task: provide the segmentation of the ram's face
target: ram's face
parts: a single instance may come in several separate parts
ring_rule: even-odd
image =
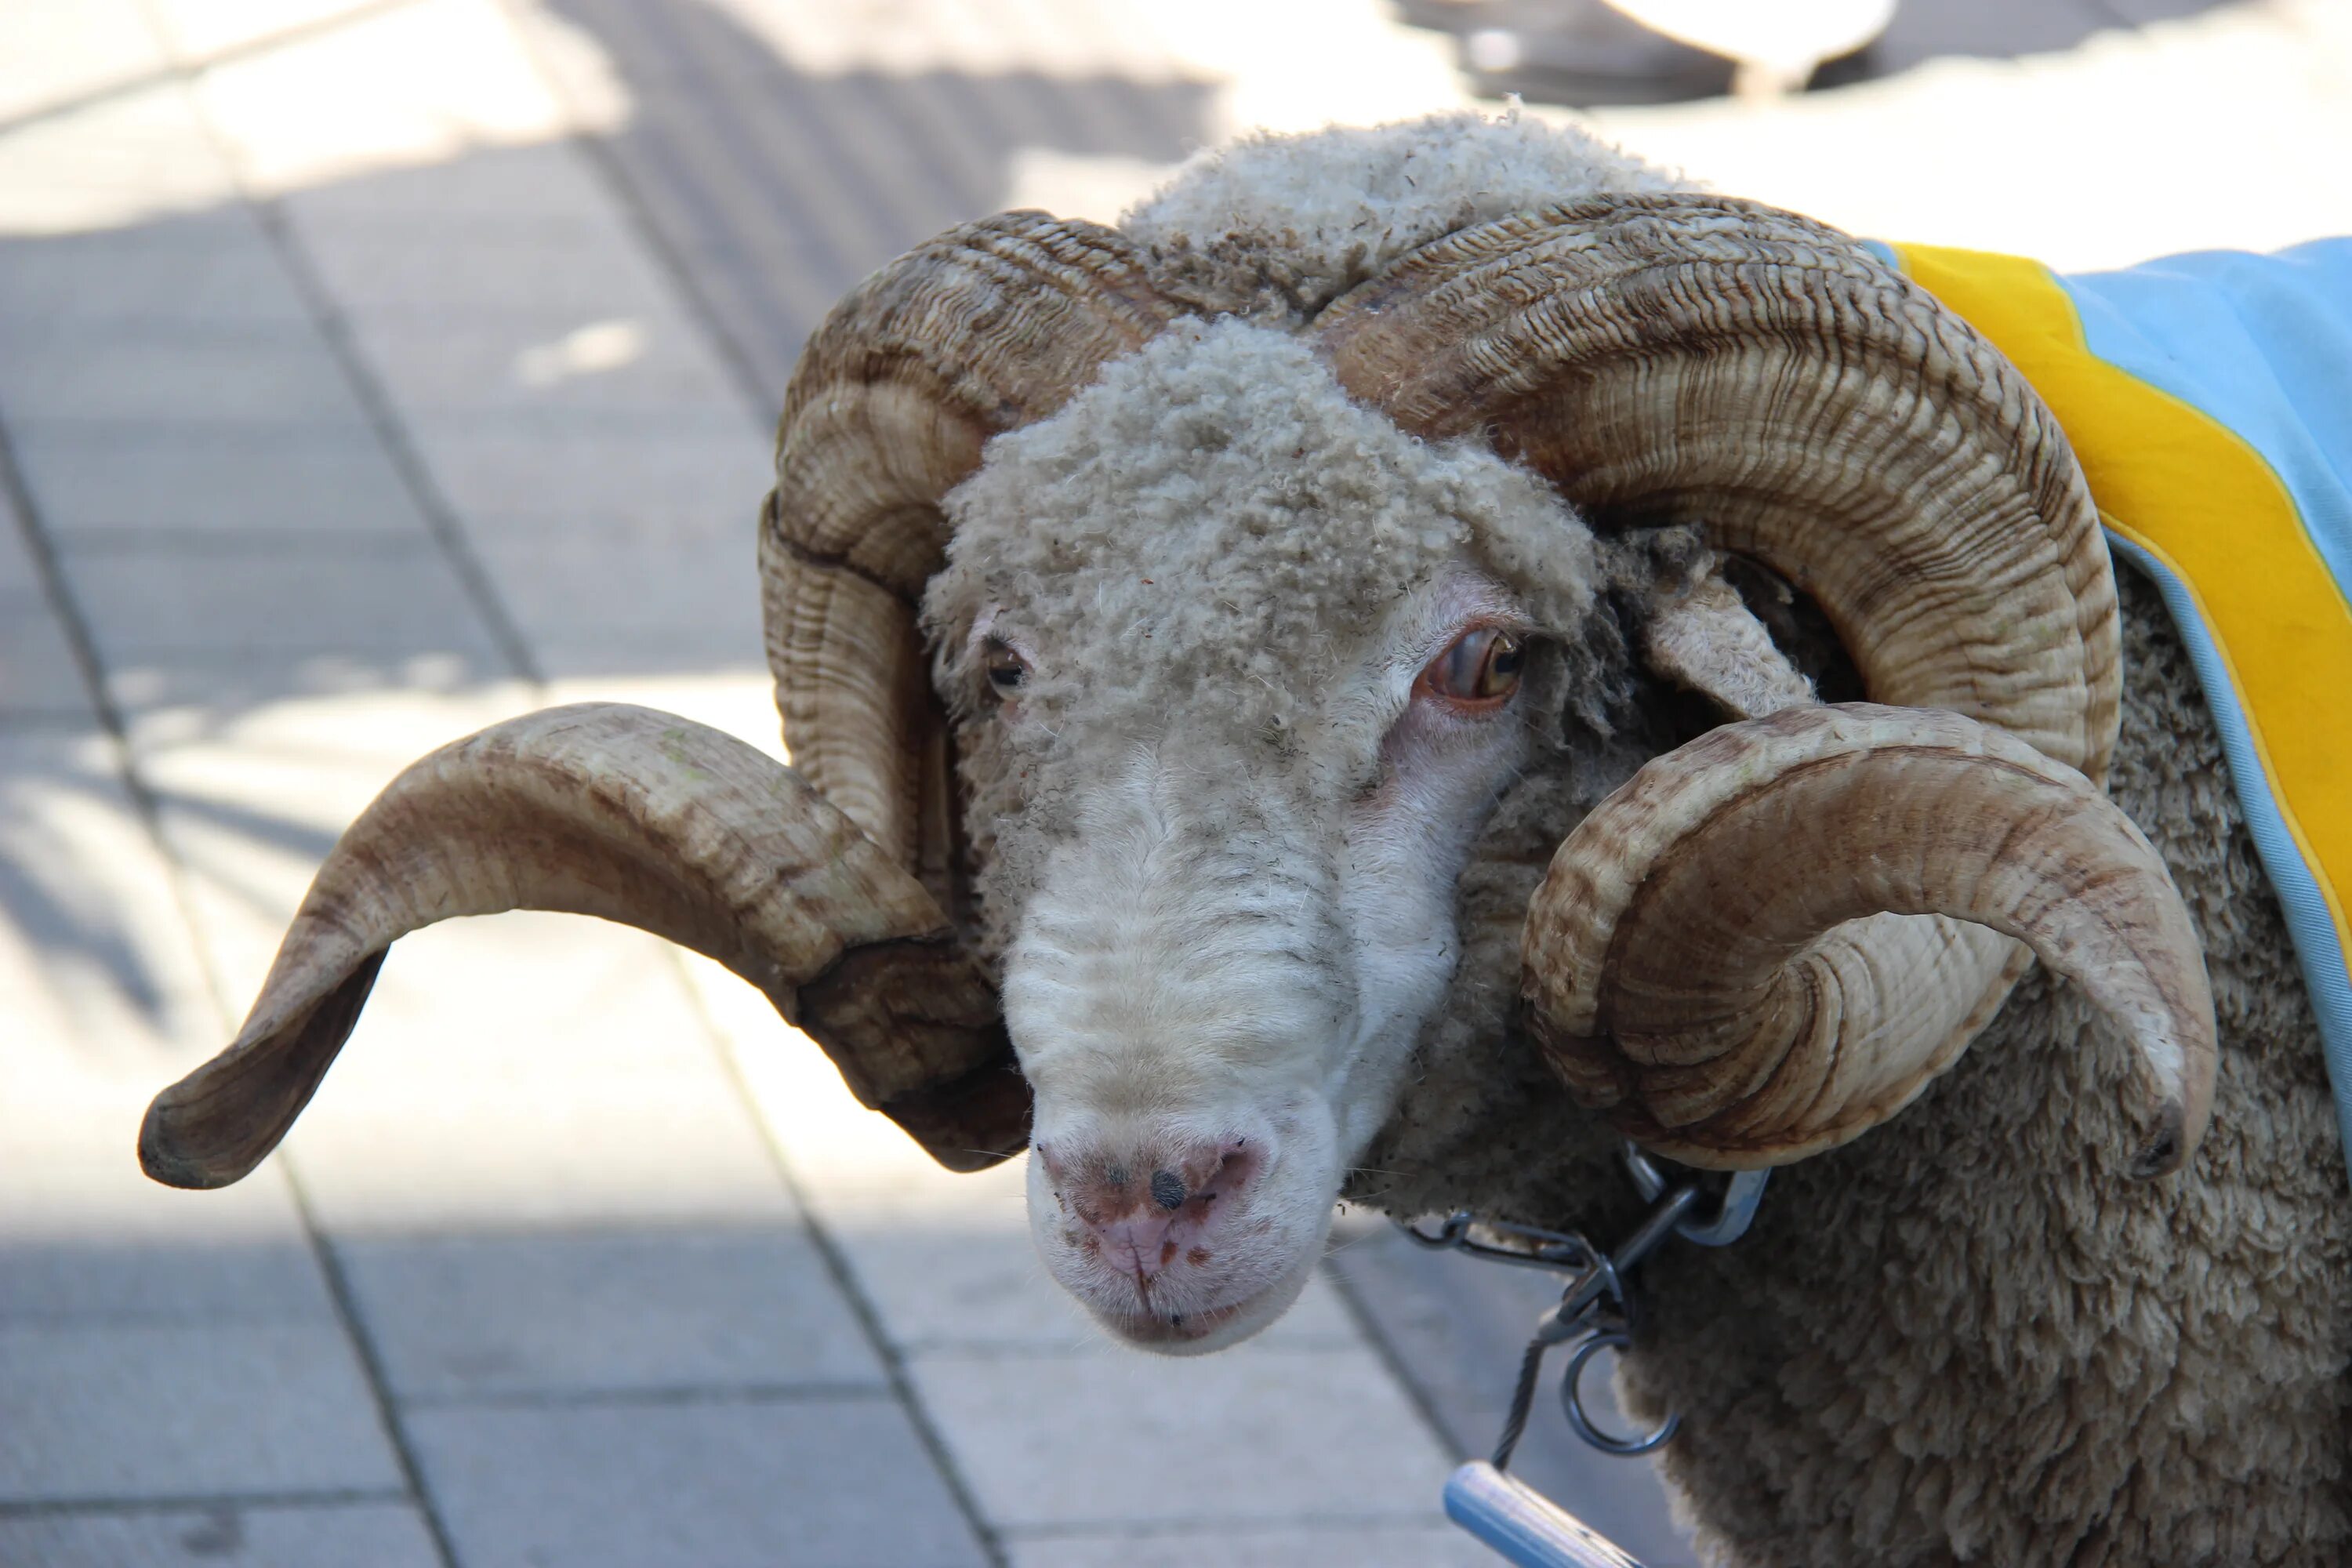
[[[1118,1334],[1167,1351],[1214,1348],[1265,1326],[1296,1297],[1318,1257],[1345,1172],[1386,1118],[1414,1039],[1455,966],[1454,885],[1474,836],[1530,750],[1532,720],[1558,703],[1559,623],[1583,616],[1591,549],[1584,529],[1539,486],[1488,456],[1417,444],[1351,404],[1291,339],[1229,326],[1161,341],[1047,423],[995,445],[981,473],[951,500],[957,542],[929,602],[972,801],[971,822],[1011,1037],[1037,1099],[1029,1206],[1037,1241],[1054,1274]],[[1549,536],[1553,570],[1541,584],[1507,585],[1489,564],[1493,541]]]

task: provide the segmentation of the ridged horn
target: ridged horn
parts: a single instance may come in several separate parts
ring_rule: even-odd
[[[955,812],[944,718],[931,689],[915,618],[924,583],[941,565],[948,531],[938,503],[977,467],[986,439],[1055,412],[1110,358],[1142,345],[1179,312],[1153,289],[1138,252],[1113,229],[1024,210],[952,229],[877,273],[838,304],[805,348],[788,389],[778,436],[777,479],[760,536],[767,646],[792,760],[812,783],[955,911]]]
[[[1819,603],[1877,703],[1955,711],[2002,731],[2096,781],[2104,778],[2116,732],[2121,687],[2115,587],[2096,514],[2063,432],[2021,376],[1968,325],[1846,235],[1760,204],[1696,195],[1585,200],[1471,227],[1413,251],[1332,305],[1316,323],[1323,353],[1348,390],[1428,438],[1475,437],[1542,474],[1605,527],[1697,523],[1716,547],[1759,560]],[[2017,943],[1986,928],[1935,918],[1881,919],[1822,939],[1839,972],[1889,977],[1847,1006],[1900,1005],[1905,1056],[1947,1066],[1991,1016],[2031,959]],[[1854,1037],[1877,1039],[1877,1021],[1856,1019]]]
[[[2090,780],[2010,736],[1951,713],[1853,705],[1796,708],[1717,729],[1647,765],[1584,819],[1559,849],[1531,906],[1523,942],[1531,1027],[1574,1092],[1645,1145],[1693,1164],[1724,1169],[1785,1163],[1845,1141],[1907,1104],[1966,1043],[1911,1026],[1916,998],[1972,963],[1966,952],[1939,944],[1935,924],[1890,917],[1940,913],[2018,938],[2105,1012],[2132,1047],[2128,1112],[2142,1138],[2131,1168],[2141,1177],[2173,1170],[2202,1136],[2217,1069],[2212,1004],[2197,935],[2158,854]]]
[[[547,710],[498,724],[437,750],[404,770],[345,832],[315,876],[243,1029],[226,1050],[156,1097],[141,1129],[140,1158],[150,1176],[174,1186],[216,1188],[246,1175],[288,1132],[352,1032],[391,942],[411,931],[452,917],[530,909],[593,915],[648,931],[713,958],[755,985],[826,1050],[860,1101],[897,1118],[945,1164],[976,1170],[1025,1143],[1027,1096],[1011,1059],[992,987],[957,947],[946,919],[927,890],[794,773],[733,738],[669,713],[601,702]]]
[[[948,531],[940,501],[977,467],[987,438],[1053,413],[1114,356],[1141,345],[1179,312],[1153,289],[1139,256],[1122,237],[1102,226],[1022,210],[950,230],[874,274],[836,306],[804,349],[787,390],[777,441],[777,475],[759,534],[764,636],[793,763],[959,922],[969,912],[957,849],[961,826],[947,721],[930,684],[916,619],[924,583],[941,565]],[[1019,1080],[1000,1026],[994,1053],[940,1062],[921,1129],[902,1106],[898,1119],[947,1164],[946,1149],[995,1145],[1005,1119],[1001,1085]],[[887,969],[843,985],[898,984],[898,972]],[[877,995],[877,1010],[904,1005]]]

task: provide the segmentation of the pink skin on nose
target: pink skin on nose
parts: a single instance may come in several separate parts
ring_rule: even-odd
[[[1260,1164],[1259,1153],[1241,1139],[1216,1144],[1196,1144],[1171,1158],[1112,1156],[1096,1153],[1066,1157],[1042,1145],[1037,1148],[1061,1205],[1084,1227],[1080,1246],[1104,1266],[1135,1280],[1139,1299],[1149,1310],[1152,1283],[1167,1271],[1208,1265],[1213,1258],[1218,1215],[1231,1212]]]

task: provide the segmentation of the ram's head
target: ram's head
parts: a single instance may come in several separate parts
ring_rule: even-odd
[[[2200,1132],[2213,1074],[2210,1006],[2195,939],[2155,853],[2100,793],[2119,700],[2115,595],[2095,514],[2060,431],[2019,375],[1965,325],[1843,235],[1755,204],[1670,193],[1597,197],[1472,224],[1388,257],[1328,300],[1270,286],[1265,310],[1213,316],[1197,278],[1216,258],[1148,253],[1118,230],[1016,213],[942,236],[862,285],[812,339],[790,392],[761,550],[770,644],[794,770],[684,721],[619,707],[554,710],[461,741],[403,774],[335,849],[236,1045],[156,1100],[141,1145],[150,1173],[187,1186],[234,1181],[282,1137],[350,1030],[389,942],[425,921],[520,906],[590,912],[649,929],[728,963],[828,1050],[856,1093],[959,1170],[1034,1145],[1031,1218],[1054,1274],[1120,1335],[1165,1349],[1211,1348],[1270,1322],[1307,1278],[1345,1175],[1399,1108],[1416,1042],[1459,981],[1459,895],[1499,803],[1545,779],[1575,808],[1524,921],[1523,1015],[1494,1027],[1544,1052],[1576,1097],[1649,1148],[1702,1167],[1770,1165],[1840,1143],[1894,1114],[1962,1052],[2035,952],[2107,1008],[2135,1048],[2136,1171],[2169,1169]],[[1738,589],[1743,571],[1814,612],[1869,703],[1825,705]]]

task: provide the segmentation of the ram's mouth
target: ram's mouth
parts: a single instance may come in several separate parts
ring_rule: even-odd
[[[1207,1342],[1266,1300],[1270,1287],[1223,1306],[1179,1313],[1097,1313],[1104,1324],[1123,1340],[1138,1347],[1175,1353],[1216,1348]]]
[[[1238,1302],[1191,1313],[1121,1315],[1106,1320],[1121,1337],[1137,1343],[1156,1346],[1188,1344],[1206,1338],[1231,1321],[1259,1299],[1255,1295]]]

